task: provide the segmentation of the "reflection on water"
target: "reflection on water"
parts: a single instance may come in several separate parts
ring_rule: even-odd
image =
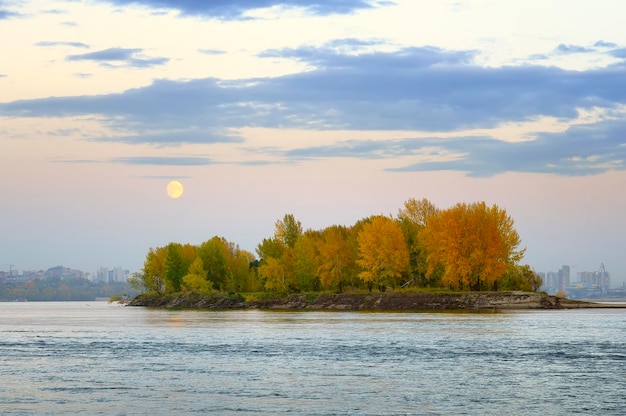
[[[102,303],[0,303],[0,409],[2,414],[273,414],[341,415],[456,414],[624,414],[626,399],[626,310],[541,311],[508,313],[397,313],[229,311],[169,311],[127,307]]]

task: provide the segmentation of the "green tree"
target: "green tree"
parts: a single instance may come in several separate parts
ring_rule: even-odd
[[[180,292],[183,278],[187,273],[188,268],[183,259],[180,252],[181,250],[181,245],[177,243],[170,243],[167,247],[167,252],[165,260],[164,268],[165,284],[167,292]]]
[[[228,249],[226,240],[217,236],[214,236],[209,240],[201,244],[197,251],[197,255],[203,260],[203,267],[207,274],[208,278],[216,289],[222,291],[226,289],[228,274],[227,260]]]

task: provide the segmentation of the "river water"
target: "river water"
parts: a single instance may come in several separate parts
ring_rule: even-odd
[[[62,414],[101,415],[176,415],[199,414],[232,415],[444,415],[626,415],[626,309],[506,312],[500,313],[398,313],[232,311],[169,311],[130,307],[101,302],[31,303],[0,303],[0,415]]]

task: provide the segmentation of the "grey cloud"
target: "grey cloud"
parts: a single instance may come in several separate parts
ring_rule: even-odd
[[[187,81],[156,80],[152,85],[110,95],[75,97],[57,97],[0,104],[0,113],[30,116],[79,114],[102,114],[133,130],[140,124],[175,127],[192,126],[226,129],[233,127],[291,127],[321,129],[339,128],[350,129],[455,130],[470,127],[490,127],[504,121],[521,121],[543,115],[570,119],[578,114],[576,108],[605,107],[626,103],[626,89],[614,88],[622,83],[626,75],[626,68],[609,68],[584,71],[569,71],[553,67],[529,66],[485,68],[466,63],[472,53],[442,51],[435,48],[407,48],[394,53],[373,53],[351,56],[339,55],[333,51],[308,48],[304,50],[290,50],[284,53],[315,64],[317,70],[274,78],[264,78],[223,82],[212,78]]]
[[[121,157],[112,159],[111,162],[116,163],[134,165],[147,165],[170,166],[204,166],[216,163],[207,157],[185,156],[140,156],[138,157]]]
[[[224,19],[241,19],[247,11],[255,10],[275,6],[294,7],[303,8],[309,13],[315,15],[348,14],[361,9],[387,5],[391,2],[378,2],[371,0],[253,0],[212,0],[208,1],[188,0],[104,0],[109,3],[120,6],[131,5],[141,5],[151,8],[176,10],[185,15],[209,17]]]
[[[337,45],[358,46],[358,42],[347,41],[323,48],[306,48],[265,51],[264,57],[284,56],[310,63],[315,68],[307,72],[278,77],[227,81],[210,78],[184,81],[158,80],[148,86],[100,96],[60,97],[17,101],[0,104],[0,114],[30,117],[57,116],[100,115],[117,134],[92,140],[144,143],[162,146],[192,143],[241,142],[241,138],[230,134],[230,129],[248,127],[323,129],[457,131],[471,127],[477,128],[494,127],[500,123],[530,120],[544,115],[565,119],[577,117],[579,108],[600,107],[610,109],[626,103],[626,89],[614,87],[626,80],[626,67],[617,66],[581,71],[569,71],[560,68],[528,65],[512,67],[486,68],[473,65],[473,51],[448,51],[430,47],[404,49],[394,52],[376,52],[348,55],[337,52]],[[463,166],[460,162],[450,165],[476,175],[496,173],[505,169],[538,170],[549,161],[558,166],[564,153],[559,149],[571,147],[572,157],[586,157],[584,153],[577,156],[576,149],[585,149],[585,137],[591,137],[592,130],[570,130],[579,140],[565,141],[559,136],[545,136],[527,144],[510,145],[487,138],[469,138],[464,141],[436,141],[438,145],[455,152],[471,152],[486,149],[464,161],[475,165]],[[375,149],[376,142],[342,143],[342,148],[299,149],[284,155],[288,158],[331,157],[334,151],[359,157],[391,157],[402,154],[411,143],[397,143],[386,149]],[[515,158],[505,159],[510,148],[513,155],[543,153],[547,159],[526,157],[525,162],[517,167]],[[488,163],[479,156],[484,153],[491,156]],[[427,165],[421,164],[406,169],[418,170]],[[608,144],[601,158],[608,155],[611,148]],[[499,163],[504,166],[499,170],[492,167]],[[608,137],[595,143],[607,143]]]
[[[199,49],[198,51],[203,54],[208,55],[218,55],[225,54],[226,52],[222,50],[216,49]]]
[[[200,143],[204,144],[217,143],[239,143],[243,141],[240,137],[230,135],[214,128],[208,126],[203,129],[189,129],[185,130],[175,129],[166,129],[163,131],[153,132],[146,129],[139,131],[137,135],[118,136],[100,137],[93,139],[94,141],[105,142],[114,142],[132,144],[148,144],[158,146],[175,146],[183,144]]]
[[[45,47],[66,46],[74,47],[79,48],[88,48],[90,47],[86,44],[81,42],[73,42],[53,41],[41,41],[34,44],[37,46]]]
[[[470,64],[476,55],[474,51],[449,51],[434,47],[409,47],[393,53],[383,52],[373,52],[356,55],[351,55],[338,51],[336,47],[343,47],[347,46],[353,49],[378,43],[376,42],[366,43],[362,41],[356,42],[349,40],[343,40],[342,42],[336,41],[322,48],[308,47],[267,50],[261,53],[259,57],[284,58],[291,58],[324,68],[349,69],[357,70],[361,67],[368,69],[380,69],[386,65],[395,71],[404,69],[413,70],[426,67],[450,65],[459,65]]]
[[[596,50],[595,49],[577,45],[575,45],[559,44],[555,50],[556,53],[563,54],[586,53],[594,52]]]
[[[142,68],[165,64],[170,60],[162,57],[154,58],[149,58],[141,57],[142,49],[134,48],[110,48],[108,49],[102,50],[89,53],[70,55],[66,57],[66,61],[82,61],[86,60],[99,62],[103,65],[111,67],[116,67],[110,62],[121,63],[131,67]]]
[[[593,46],[600,48],[614,48],[618,46],[616,43],[603,41],[604,40],[600,40],[596,42],[595,42]]]
[[[602,173],[611,170],[626,170],[626,121],[606,121],[588,125],[575,126],[562,133],[540,133],[532,140],[514,143],[497,140],[491,137],[462,136],[450,138],[432,138],[381,140],[347,140],[328,145],[297,148],[286,151],[275,149],[249,149],[254,152],[300,161],[334,158],[375,159],[393,159],[400,156],[417,155],[415,157],[461,155],[455,160],[421,162],[398,168],[391,168],[387,170],[400,172],[445,170],[464,171],[470,176],[479,177],[491,176],[507,172],[551,173],[561,175],[576,176]]]
[[[617,58],[624,59],[626,59],[626,48],[618,48],[620,49],[615,49],[609,52],[611,55]]]
[[[0,9],[0,20],[11,19],[9,18],[17,17],[20,15],[19,14],[15,12],[13,12],[9,10],[4,9]]]
[[[399,171],[421,171],[446,170],[465,171],[471,176],[490,176],[506,172],[550,173],[559,175],[576,176],[596,174],[612,170],[626,170],[626,121],[606,121],[590,125],[575,126],[562,133],[542,133],[534,140],[523,142],[509,143],[486,138],[465,138],[431,141],[430,144],[442,146],[446,151],[461,152],[465,156],[454,161],[417,163],[398,169],[389,169]]]

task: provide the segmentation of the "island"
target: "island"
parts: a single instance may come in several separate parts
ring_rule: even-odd
[[[163,294],[140,294],[128,303],[128,305],[172,309],[258,309],[281,310],[372,311],[422,311],[445,310],[536,310],[594,308],[626,308],[626,303],[599,303],[561,298],[538,292],[529,292],[513,291],[511,292],[468,292],[446,293],[406,292],[295,294],[263,298],[247,298],[243,295],[190,296],[183,295],[171,296]]]

